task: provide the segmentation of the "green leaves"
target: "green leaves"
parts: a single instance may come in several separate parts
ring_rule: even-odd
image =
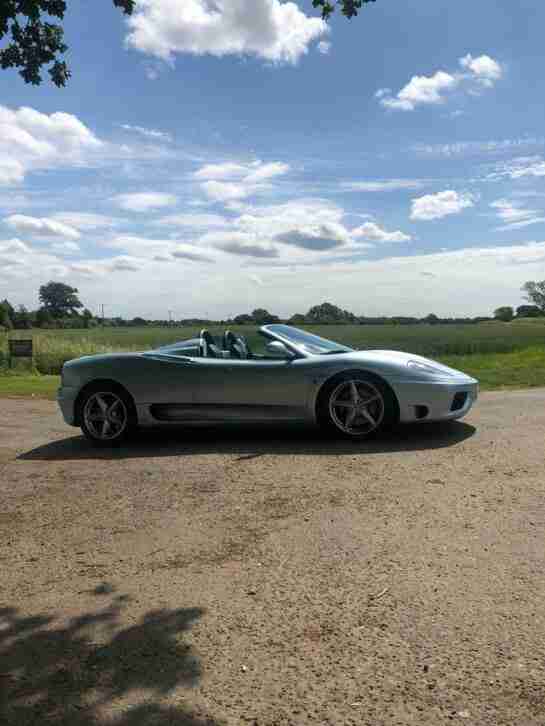
[[[66,11],[66,0],[0,0],[0,41],[6,36],[11,36],[11,42],[4,48],[0,50],[0,65],[2,69],[19,68],[19,73],[26,83],[38,85],[42,82],[42,69],[49,65],[48,72],[52,81],[58,87],[65,86],[71,74],[66,62],[58,58],[69,49],[64,40],[64,32],[61,25],[43,20],[44,16],[63,19]],[[136,0],[113,0],[114,6],[119,7],[126,14],[132,14]]]
[[[313,7],[317,8],[321,8],[321,12],[323,20],[327,20],[335,10],[337,6],[340,6],[341,13],[350,19],[358,14],[364,4],[370,2],[375,2],[375,0],[312,0]]]

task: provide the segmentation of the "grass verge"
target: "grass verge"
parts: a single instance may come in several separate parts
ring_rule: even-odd
[[[0,397],[32,397],[44,399],[54,400],[56,396],[56,391],[60,384],[60,376],[48,375],[0,375]]]

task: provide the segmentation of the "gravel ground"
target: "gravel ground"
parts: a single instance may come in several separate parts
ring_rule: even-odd
[[[36,400],[0,400],[0,724],[103,726],[321,725],[466,724],[502,726],[545,724],[545,477],[544,472],[545,390],[485,394],[465,422],[400,429],[381,441],[367,444],[333,441],[312,429],[216,429],[143,432],[122,450],[96,451],[61,421],[54,403]]]

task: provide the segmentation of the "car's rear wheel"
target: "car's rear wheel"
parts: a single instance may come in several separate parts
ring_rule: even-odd
[[[80,417],[80,423],[83,434],[97,446],[116,446],[127,439],[134,427],[135,418],[133,401],[123,388],[98,384],[91,387],[85,392],[81,402]]]
[[[349,438],[359,440],[370,438],[394,425],[398,419],[398,405],[395,395],[387,385],[377,377],[355,371],[341,374],[326,384],[319,397],[317,411],[319,423],[331,431]]]

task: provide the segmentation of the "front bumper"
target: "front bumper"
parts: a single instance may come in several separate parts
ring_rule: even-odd
[[[62,385],[57,392],[57,401],[64,419],[67,424],[73,426],[77,426],[76,420],[75,405],[79,389]]]
[[[397,397],[400,409],[400,421],[404,423],[433,421],[452,420],[461,418],[467,414],[478,397],[479,386],[476,380],[469,378],[467,380],[414,382],[390,382]],[[463,405],[457,408],[453,409],[456,394],[466,394]]]

